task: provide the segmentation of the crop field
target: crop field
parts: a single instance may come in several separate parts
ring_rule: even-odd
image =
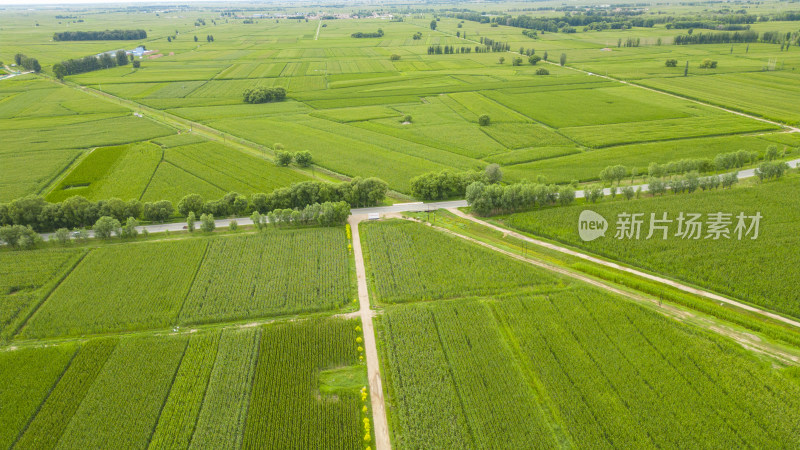
[[[412,301],[484,295],[517,288],[551,289],[564,282],[549,273],[523,263],[501,257],[490,251],[412,222],[395,221],[391,222],[362,225],[364,251],[373,294],[380,303],[395,303]]]
[[[280,142],[289,152],[310,150],[317,165],[346,176],[378,176],[399,192],[409,193],[411,178],[422,173],[450,168],[457,170],[481,169],[491,162],[506,166],[510,181],[544,178],[549,182],[597,179],[596,169],[575,176],[561,176],[563,166],[577,169],[587,149],[627,150],[629,145],[639,145],[635,164],[643,166],[665,158],[658,144],[671,145],[679,154],[702,153],[712,158],[730,137],[745,139],[748,134],[778,131],[780,127],[692,101],[724,106],[789,124],[797,123],[796,56],[768,44],[669,46],[678,31],[662,27],[543,34],[532,40],[515,28],[442,17],[433,31],[426,18],[408,17],[402,22],[371,19],[307,21],[278,20],[244,24],[238,19],[217,20],[198,11],[207,24],[195,26],[188,17],[162,17],[154,22],[141,14],[104,14],[108,23],[139,23],[152,30],[146,44],[153,53],[143,58],[139,70],[124,66],[69,76],[67,80],[134,103],[117,104],[30,75],[5,81],[0,88],[0,122],[10,122],[0,137],[17,149],[25,138],[21,127],[51,128],[44,124],[81,113],[85,120],[38,133],[36,145],[25,152],[5,150],[0,155],[13,168],[37,162],[34,172],[0,177],[6,201],[27,193],[42,193],[55,200],[72,194],[139,198],[146,201],[177,200],[191,192],[212,199],[232,190],[246,194],[274,189],[304,178],[301,173],[275,168],[233,148],[186,137],[164,141],[165,155],[143,189],[134,182],[103,182],[103,190],[47,188],[61,172],[69,171],[82,150],[53,152],[52,144],[65,133],[80,137],[81,149],[149,140],[157,144],[177,130],[158,124],[172,114],[248,140],[264,148],[266,160],[272,157],[272,145]],[[31,32],[19,50],[38,53],[46,71],[59,57],[107,50],[107,42],[41,42],[44,29]],[[242,104],[242,91],[256,86],[287,88],[287,101],[255,105]],[[429,46],[477,47],[483,38],[509,44],[511,52],[428,54]],[[550,58],[535,65],[510,63],[519,48]],[[165,112],[163,116],[132,117],[127,109],[136,103]],[[118,170],[145,175],[144,162],[127,161]],[[383,36],[373,39],[352,39],[350,34],[382,28]],[[758,29],[792,31],[791,23],[776,22]],[[698,69],[703,58],[719,59],[719,69]],[[621,47],[616,41],[641,37],[643,46]],[[214,33],[216,40],[192,42],[191,34]],[[42,16],[45,29],[64,27]],[[664,60],[675,57],[681,67],[665,67]],[[489,115],[492,124],[480,127],[478,116]],[[705,151],[695,146],[698,138],[708,139]],[[556,63],[561,52],[568,56],[563,68]],[[117,179],[117,172],[108,172],[100,181]],[[550,76],[535,75],[537,68],[547,68]],[[674,97],[641,86],[688,97]],[[232,164],[219,165],[221,155]]]
[[[800,317],[800,301],[794,280],[800,277],[798,255],[795,245],[800,211],[791,203],[783,200],[795,198],[800,194],[797,175],[786,179],[733,189],[649,198],[627,201],[620,197],[615,201],[608,200],[595,204],[520,213],[502,217],[502,222],[514,228],[544,236],[640,267],[693,283],[795,317]],[[711,213],[721,212],[731,214],[730,239],[706,239],[707,229],[700,240],[684,239],[676,235],[678,228],[677,218],[680,212],[702,214],[704,218]],[[649,231],[645,221],[640,239],[615,239],[614,234],[618,213],[646,213],[646,220],[652,212],[660,219],[664,212],[674,221],[669,224],[668,239],[662,239],[660,230],[653,239],[645,239]],[[605,217],[610,224],[606,237],[589,242],[582,242],[578,235],[578,215],[587,207]],[[734,232],[739,212],[751,217],[759,212],[762,216],[758,237],[755,241],[749,237],[739,240]]]
[[[414,7],[396,2],[300,5],[265,2],[156,6],[136,0],[127,5],[0,5],[0,449],[336,449],[800,448],[800,252],[798,248],[800,172],[775,164],[800,158],[800,12],[789,2],[619,4],[487,1]],[[759,168],[756,176],[713,190],[699,177],[697,190],[675,194],[694,174],[666,175],[667,193],[657,196],[630,190],[594,201],[569,196],[569,187],[593,193],[595,183],[624,166],[617,188],[647,183],[651,171],[690,163],[708,175]],[[354,207],[346,226],[312,227],[314,208],[262,212],[264,204],[301,206],[315,188]],[[510,228],[675,281],[648,279],[520,238]],[[105,217],[88,230],[51,229],[108,214],[124,218],[141,205],[136,234],[125,227],[102,239]],[[431,195],[473,202],[463,213],[521,211],[488,219],[496,228],[436,207],[466,203],[423,204]],[[603,236],[584,241],[578,231],[586,209],[601,215],[609,225]],[[536,194],[537,208],[498,209],[522,201],[511,184],[528,182]],[[167,200],[175,208],[170,218],[155,217],[152,203]],[[273,223],[250,224],[253,208]],[[121,213],[112,199],[132,203]]]
[[[111,338],[92,339],[80,345],[70,343],[0,352],[0,398],[3,402],[0,412],[4,425],[0,434],[0,446],[24,448],[65,448],[105,446],[105,442],[127,448],[206,448],[210,445],[221,448],[277,448],[314,446],[335,443],[344,448],[362,449],[362,418],[371,416],[362,411],[361,384],[326,384],[328,370],[347,366],[352,373],[364,374],[355,379],[366,382],[365,366],[358,361],[356,320],[324,319],[220,331],[212,330],[190,335]],[[281,397],[291,392],[295,407],[288,411]]]
[[[441,445],[475,449],[501,441],[517,448],[551,448],[558,445],[652,448],[704,445],[771,447],[796,442],[797,401],[800,387],[789,378],[736,349],[733,343],[701,333],[664,317],[588,288],[575,288],[545,295],[515,294],[476,301],[441,302],[390,307],[380,319],[389,387],[388,407],[393,428],[393,442],[397,448],[415,448]]]
[[[346,238],[342,228],[317,228],[297,230],[268,230],[255,235],[175,240],[170,242],[128,244],[91,249],[87,252],[44,250],[33,252],[23,260],[9,262],[3,278],[3,336],[13,334],[25,323],[19,335],[28,338],[90,334],[164,328],[178,324],[214,323],[263,317],[333,310],[339,309],[352,299],[353,293]],[[153,262],[167,262],[166,268]]]

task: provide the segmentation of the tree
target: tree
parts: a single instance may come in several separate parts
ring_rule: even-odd
[[[548,61],[548,53],[546,50],[543,54],[543,59],[546,61]]]
[[[108,216],[101,216],[96,222],[93,227],[94,232],[96,237],[106,239],[110,238],[114,234],[121,235],[121,227],[120,222],[116,219],[112,217]]]
[[[132,64],[132,66],[135,70],[136,69],[140,68],[141,64],[140,61],[136,60],[134,60]]]
[[[138,234],[138,230],[135,228],[139,225],[137,220],[132,217],[128,217],[125,226],[122,227],[122,231],[121,236],[125,238],[135,238]]]
[[[294,154],[294,161],[301,167],[307,167],[312,166],[313,160],[312,154],[308,151],[302,151]]]
[[[53,65],[52,70],[57,79],[62,80],[67,74],[65,67],[61,64],[57,63]]]
[[[401,123],[411,123],[412,121],[412,116],[408,114],[405,115],[404,114],[401,120]]]
[[[254,211],[251,216],[251,220],[254,226],[257,230],[261,230],[262,228],[262,218],[261,214],[257,211]]]
[[[585,192],[585,198],[592,203],[596,203],[600,199],[603,197],[603,187],[597,184],[593,184],[588,187]]]
[[[123,50],[118,50],[116,53],[116,62],[117,66],[122,66],[127,65],[129,61],[126,52]]]
[[[704,59],[700,65],[700,68],[708,68],[713,69],[717,68],[717,61],[715,61],[707,58],[705,59]]]
[[[684,71],[684,77],[688,76],[689,61],[687,59]]]
[[[177,207],[178,211],[181,216],[187,216],[191,212],[195,214],[195,216],[203,212],[204,202],[203,198],[198,194],[190,194],[183,197],[178,203]]]
[[[563,186],[559,189],[558,196],[559,203],[564,206],[571,204],[575,199],[575,190],[571,186],[567,185],[568,186]]]
[[[516,57],[512,59],[512,66],[521,66],[523,61],[524,60],[520,57]]]
[[[498,64],[503,64],[505,60],[505,58],[504,57],[500,57],[498,61],[500,63]]]
[[[636,195],[635,192],[634,188],[631,186],[627,186],[622,188],[622,193],[626,200],[630,200]]]
[[[238,222],[235,220],[231,220],[229,223],[229,229],[230,231],[234,231],[238,230]]]
[[[549,71],[546,68],[542,67],[540,68],[538,68],[535,73],[537,75],[549,75]]]
[[[59,228],[54,235],[55,239],[62,245],[66,245],[70,243],[71,238],[69,229],[65,228]]]
[[[486,114],[482,114],[484,115],[479,116],[478,122],[480,126],[486,126],[490,125],[491,121],[490,117]]]
[[[667,59],[665,63],[665,66],[668,67],[676,67],[678,62],[677,59]]]
[[[194,42],[198,42],[199,40],[197,36],[195,34],[194,38]]]
[[[201,224],[200,228],[202,232],[210,233],[214,231],[216,227],[213,214],[202,214],[200,218]]]
[[[529,63],[532,65],[536,65],[542,59],[540,56],[536,55],[533,55],[529,57]]]
[[[191,210],[188,214],[187,219],[187,228],[190,233],[194,232],[195,228],[196,214],[192,211]]]
[[[494,184],[499,182],[502,178],[502,172],[499,165],[495,163],[489,165],[485,168],[484,175],[486,179],[489,184]]]
[[[208,35],[207,38],[207,42],[214,42],[214,36],[212,35]]]
[[[172,42],[172,37],[170,36],[167,37],[168,42]]]
[[[276,165],[280,166],[285,167],[290,165],[293,159],[293,155],[291,153],[284,151],[275,151],[275,161]]]
[[[401,56],[397,54],[393,54],[390,56],[390,60],[393,61],[397,61],[401,59]]]
[[[9,247],[25,249],[35,247],[42,240],[38,233],[35,232],[31,226],[13,225],[8,225],[0,227],[0,241],[5,242]]]
[[[567,58],[567,55],[564,53],[563,52],[560,56],[560,62],[559,60],[560,66],[564,66],[566,62]]]
[[[437,26],[437,22],[436,20],[432,20],[430,23],[430,29],[432,30],[436,30]]]
[[[170,218],[174,212],[173,204],[167,200],[162,200],[157,202],[144,204],[143,213],[144,219],[156,222],[163,222]]]

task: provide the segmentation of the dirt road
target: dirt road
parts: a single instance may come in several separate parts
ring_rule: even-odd
[[[380,371],[373,321],[374,312],[370,307],[365,268],[358,229],[358,224],[368,217],[364,215],[351,215],[348,221],[352,231],[352,244],[355,260],[359,303],[360,307],[359,311],[362,323],[370,392],[375,438],[375,449],[380,450],[387,450],[391,449]]]
[[[452,208],[447,210],[456,215],[509,235],[520,240],[586,260],[594,263],[638,276],[679,289],[679,290],[727,304],[800,328],[800,322],[786,317],[726,298],[717,294],[682,284],[672,280],[657,276],[587,255],[564,247],[528,237],[516,232],[489,223],[464,213],[457,209]]]

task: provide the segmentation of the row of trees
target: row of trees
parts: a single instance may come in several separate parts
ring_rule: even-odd
[[[484,216],[528,210],[533,208],[558,204],[567,205],[573,202],[575,198],[575,189],[570,185],[562,186],[527,183],[517,183],[504,186],[497,184],[487,184],[482,181],[477,181],[472,183],[467,187],[465,195],[468,203],[477,214]]]
[[[302,151],[293,153],[276,149],[275,156],[275,161],[276,165],[284,167],[288,166],[294,161],[299,167],[310,167],[313,163],[313,155],[308,151]],[[275,144],[276,147],[281,144]]]
[[[221,217],[236,215],[247,215],[254,211],[265,213],[275,209],[300,208],[317,203],[345,201],[353,207],[373,206],[384,198],[388,188],[386,183],[376,178],[358,178],[336,184],[312,181],[302,182],[267,193],[256,193],[249,197],[236,193],[228,193],[221,199],[206,201],[198,194],[187,195],[177,203],[177,210],[181,217],[186,217],[190,211],[198,215],[206,213]],[[50,203],[38,196],[30,195],[0,206],[0,226],[14,225],[29,226],[37,232],[50,231],[62,228],[79,228],[91,226],[101,217],[108,216],[122,222],[131,217],[152,222],[163,222],[175,216],[175,206],[168,200],[143,203],[137,200],[125,201],[118,199],[91,201],[77,195],[59,203]]]
[[[41,66],[37,59],[29,57],[20,53],[16,53],[14,59],[15,63],[20,66],[27,70],[36,72],[37,73],[41,71]]]
[[[675,45],[704,44],[737,43],[744,43],[759,42],[759,32],[751,31],[737,31],[735,32],[703,33],[696,33],[676,36],[673,41]]]
[[[646,174],[651,177],[659,178],[667,176],[681,175],[691,172],[696,172],[700,173],[716,171],[722,171],[740,168],[760,160],[772,161],[784,155],[776,145],[770,145],[763,154],[743,150],[715,155],[714,159],[706,158],[689,158],[661,163],[652,162],[648,165]],[[622,165],[617,165],[604,168],[599,175],[600,180],[609,183],[618,183],[629,175],[633,177],[643,174],[638,172],[636,168],[628,168]]]
[[[270,212],[264,216],[254,212],[251,218],[255,226],[260,229],[268,224],[275,226],[290,225],[309,225],[330,226],[343,225],[351,213],[350,206],[347,202],[328,202],[311,204],[301,209],[277,209]]]
[[[139,61],[133,61],[133,55],[128,56],[124,50],[118,50],[113,56],[108,53],[104,53],[99,56],[89,56],[79,59],[71,59],[54,64],[52,69],[54,74],[58,79],[62,79],[66,76],[126,65],[130,62],[133,62],[133,68],[139,68]]]
[[[476,171],[455,172],[447,169],[437,172],[431,172],[420,175],[411,180],[411,192],[415,197],[426,200],[441,200],[456,197],[464,197],[467,187],[474,182],[479,181],[489,184],[494,184],[499,182],[502,178],[502,172],[499,165],[495,164],[491,164],[485,168],[482,172]]]
[[[273,88],[267,87],[257,87],[255,88],[248,88],[243,93],[243,100],[245,103],[258,104],[284,100],[287,94],[286,89],[282,87],[277,87]]]
[[[356,32],[351,34],[352,39],[353,38],[379,38],[384,36],[384,32],[380,27],[376,32],[368,33],[370,32],[364,33],[366,32]]]
[[[138,40],[147,39],[147,31],[140,29],[134,30],[116,30],[94,31],[67,31],[54,33],[53,41],[77,41],[100,40]]]

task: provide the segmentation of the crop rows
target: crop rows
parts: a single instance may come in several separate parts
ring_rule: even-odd
[[[591,208],[609,221],[609,229],[606,237],[590,242],[582,242],[577,234],[578,216],[584,207],[578,206],[515,214],[503,219],[506,224],[521,230],[545,236],[590,250],[594,252],[710,288],[786,314],[800,317],[800,295],[795,287],[800,273],[800,254],[790,242],[796,242],[797,224],[800,219],[800,211],[789,199],[797,198],[800,194],[796,177],[764,183],[755,187],[681,195],[674,195],[630,201],[600,202]],[[762,216],[758,239],[752,240],[750,235],[739,241],[734,233],[732,239],[683,239],[676,235],[679,212],[704,214],[721,212],[734,214],[731,232],[738,221],[734,217],[743,211],[748,217],[759,212]],[[621,212],[642,213],[646,219],[640,239],[614,239],[617,216]],[[659,233],[652,239],[646,240],[650,213],[660,217],[665,211],[671,220],[667,240]]]
[[[29,419],[35,412],[59,378],[75,353],[77,347],[73,344],[41,348],[30,348],[0,352],[0,424],[0,447],[10,448],[24,430]]]
[[[203,401],[217,354],[220,338],[220,332],[212,332],[191,337],[170,391],[169,396],[160,414],[157,426],[150,441],[149,448],[158,449],[184,449],[188,448]]]
[[[67,370],[58,382],[17,443],[15,447],[20,449],[31,448],[55,448],[71,419],[92,386],[102,368],[117,345],[117,339],[111,338],[91,340],[83,345],[71,362]]]
[[[219,449],[236,449],[241,447],[248,402],[251,393],[255,364],[258,357],[258,340],[262,330],[258,328],[223,331],[219,344],[217,356],[189,448],[196,449],[212,448]]]
[[[112,246],[92,250],[51,295],[28,322],[21,332],[23,336],[34,337],[106,332],[170,326],[177,317],[183,300],[191,284],[194,273],[201,260],[207,242],[199,240]]]
[[[796,433],[792,432],[798,418],[797,408],[792,412],[800,388],[735,348],[733,344],[720,338],[708,337],[678,325],[665,318],[588,289],[542,297],[507,299],[495,305],[498,315],[509,327],[519,344],[521,354],[541,381],[564,421],[574,443],[580,447],[600,442],[613,446],[635,445],[639,447],[750,446],[764,448],[797,441]]]
[[[252,448],[337,448],[360,449],[364,444],[361,428],[361,400],[357,389],[337,391],[335,397],[319,393],[319,370],[359,364],[356,338],[360,335],[354,330],[359,322],[352,320],[324,320],[282,324],[263,328],[252,396],[250,400],[243,448]]]
[[[800,419],[800,386],[724,338],[705,334],[591,288],[572,288],[546,295],[510,294],[493,301],[465,301],[395,306],[381,318],[389,395],[387,402],[396,448],[430,447],[444,443],[462,448],[484,448],[503,441],[513,448],[553,447],[557,443],[579,447],[640,448],[742,447],[773,448],[798,445],[797,424]]]
[[[122,340],[110,357],[67,426],[56,448],[145,448],[156,424],[160,410],[169,392],[170,386],[187,344],[186,337],[143,337]]]
[[[365,251],[368,261],[368,275],[372,281],[372,288],[379,301],[392,303],[418,300],[483,295],[521,287],[541,287],[557,285],[557,279],[548,273],[519,261],[507,259],[487,250],[412,222],[396,221],[395,222],[362,224]]]
[[[350,299],[351,292],[345,236],[340,228],[321,228],[308,230],[270,231],[251,236],[215,240],[211,242],[204,262],[199,271],[185,304],[181,320],[188,322],[202,322],[239,319],[248,317],[316,311],[340,307]]]

